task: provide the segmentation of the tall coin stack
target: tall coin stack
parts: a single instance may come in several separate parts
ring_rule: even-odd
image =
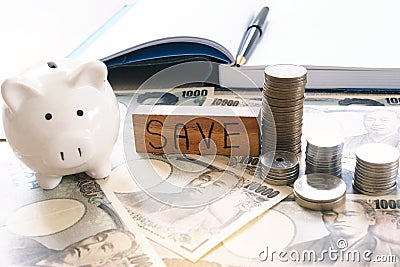
[[[262,151],[264,152],[279,150],[292,152],[298,154],[301,150],[301,141],[303,118],[303,109],[307,70],[301,66],[280,64],[282,65],[272,65],[265,68],[265,79],[263,91],[262,131]],[[269,113],[268,105],[272,113]]]
[[[287,185],[292,183],[298,178],[299,174],[299,160],[296,154],[292,152],[277,151],[275,152],[268,152],[260,156],[261,170],[262,179],[266,182],[270,184],[277,185]]]
[[[380,143],[368,143],[357,148],[356,153],[356,164],[353,182],[353,187],[360,192],[367,195],[383,195],[391,193],[397,186],[397,182],[399,162],[399,152],[396,148],[386,144]]]
[[[306,137],[307,144],[305,153],[306,157],[305,161],[306,165],[305,174],[318,173],[325,173],[340,177],[342,168],[341,161],[344,142],[343,136],[337,133],[329,132],[313,132]]]

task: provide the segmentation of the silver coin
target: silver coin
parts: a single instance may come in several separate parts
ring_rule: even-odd
[[[272,96],[266,95],[265,98],[268,104],[269,103],[273,103],[282,105],[286,105],[290,104],[293,105],[304,104],[304,96],[300,97],[301,98],[296,98],[293,96],[291,96],[283,98],[277,98]]]
[[[345,195],[338,199],[330,202],[311,202],[305,199],[300,196],[295,192],[293,192],[294,197],[297,204],[303,207],[308,209],[320,211],[331,210],[344,204],[346,199]]]
[[[291,181],[298,178],[298,174],[289,176],[277,177],[263,174],[263,178],[265,182],[267,178],[268,181]]]
[[[363,162],[359,160],[357,160],[356,163],[356,167],[361,169],[364,170],[372,172],[389,172],[393,171],[394,172],[398,170],[399,166],[397,163],[397,162],[393,164],[368,164]]]
[[[303,103],[291,106],[280,106],[275,105],[272,103],[268,103],[270,109],[273,115],[275,112],[279,113],[286,113],[290,114],[295,113],[302,109],[303,109]],[[282,114],[278,114],[280,115]]]
[[[265,73],[264,78],[264,84],[268,85],[271,84],[278,84],[278,86],[283,83],[283,84],[287,84],[295,86],[301,84],[306,84],[307,82],[307,77],[308,76],[304,75],[300,77],[285,78],[281,77],[276,77]]]
[[[393,181],[397,181],[397,176],[389,177],[370,177],[360,176],[360,174],[355,172],[354,174],[354,178],[355,180],[370,184],[377,184],[390,183]]]
[[[306,160],[309,160],[317,162],[328,162],[326,163],[333,162],[340,162],[342,158],[342,153],[315,153],[311,152],[306,148],[305,154],[306,158]]]
[[[294,154],[290,152],[282,151],[277,151],[274,153],[266,153],[260,156],[260,162],[263,166],[267,166],[274,169],[290,169],[298,165],[299,161],[298,157]]]
[[[308,168],[305,169],[305,174],[320,174],[318,173],[328,174],[336,177],[340,177],[342,172],[341,173],[341,169],[333,170],[315,170]]]
[[[270,112],[269,111],[272,113],[267,113],[266,116],[262,115],[261,114],[261,118],[265,118],[268,116],[273,116],[268,119],[272,120],[272,118],[276,121],[285,120],[288,115],[290,118],[290,120],[293,120],[297,118],[299,119],[303,117],[303,108],[299,108],[298,110],[280,110],[275,107],[267,107],[270,108],[266,111]],[[273,111],[273,109],[277,109],[277,111]]]
[[[305,84],[301,84],[295,85],[291,84],[287,84],[281,83],[283,84],[277,84],[273,85],[271,84],[267,84],[263,87],[262,94],[264,96],[271,96],[269,97],[276,96],[280,96],[277,98],[284,99],[283,96],[286,96],[287,98],[291,97],[295,97],[304,96],[305,92]]]
[[[284,127],[276,127],[276,131],[275,131],[278,136],[286,136],[286,137],[290,136],[299,137],[301,135],[302,131],[302,127],[301,126],[299,127],[286,128]]]
[[[368,143],[362,145],[357,148],[356,153],[357,158],[364,162],[368,163],[377,164],[390,164],[396,162],[398,162],[399,158],[399,151],[394,147],[387,144],[379,143]]]
[[[299,168],[299,164],[296,164],[292,166],[280,167],[273,167],[269,165],[264,165],[260,164],[263,168],[263,170],[267,171],[272,174],[278,174],[276,175],[283,174],[287,174],[291,172],[297,171]],[[272,163],[272,165],[275,165],[275,163]],[[287,165],[290,165],[286,163],[284,163]],[[287,152],[290,153],[292,152]],[[270,151],[269,153],[271,153]],[[294,154],[293,152],[292,154]]]
[[[280,146],[278,145],[274,148],[278,150],[283,150],[294,153],[294,154],[298,155],[301,151],[301,147],[293,147],[289,148],[285,146]]]
[[[280,168],[272,168],[267,166],[263,166],[262,171],[266,173],[267,175],[274,176],[278,177],[287,176],[293,175],[299,172],[299,165],[295,165],[295,166],[286,169]]]
[[[324,169],[316,168],[312,168],[308,166],[306,166],[305,172],[308,173],[324,173],[331,174],[333,175],[337,173],[341,173],[341,168],[333,169]]]
[[[336,172],[340,170],[341,170],[341,166],[335,166],[331,167],[327,166],[315,166],[308,164],[306,164],[306,170],[309,170],[315,173],[316,172],[320,172],[327,173]]]
[[[310,174],[304,175],[296,180],[294,184],[294,190],[298,195],[307,200],[313,202],[329,202],[342,198],[346,191],[346,185],[344,181],[337,177],[329,174],[317,173]]]
[[[384,190],[368,191],[363,189],[358,187],[358,186],[353,183],[353,188],[357,191],[358,191],[363,194],[367,195],[376,196],[387,195],[394,191],[397,187],[397,183],[393,188],[386,189],[388,190]]]
[[[308,77],[304,76],[298,79],[283,79],[272,77],[273,76],[264,75],[264,82],[263,87],[266,88],[270,87],[281,88],[290,88],[294,87],[296,88],[300,87],[300,88],[305,86],[307,82],[307,78]]]
[[[266,171],[264,171],[262,172],[264,176],[268,177],[270,179],[276,179],[280,180],[285,179],[290,179],[296,177],[298,177],[299,173],[299,170],[295,170],[297,171],[294,171],[286,173],[274,174],[270,172]]]
[[[305,174],[313,174],[320,173],[329,174],[337,177],[341,175],[341,169],[328,169],[322,170],[318,169],[306,168],[305,170]]]
[[[272,145],[274,144],[281,147],[285,147],[289,148],[294,147],[301,147],[301,141],[299,141],[296,139],[288,139],[277,136],[277,139],[275,143],[270,140],[261,143],[267,145]],[[277,150],[288,151],[284,149],[283,149],[279,149]]]
[[[286,135],[278,133],[275,134],[276,138],[276,143],[280,145],[293,145],[300,144],[301,140],[301,133],[290,135]],[[271,134],[267,134],[266,137],[271,137]],[[272,141],[271,138],[267,138],[271,140],[268,142],[271,143],[270,141]]]
[[[305,89],[304,85],[300,85],[299,87],[288,86],[284,84],[280,87],[264,86],[263,90],[262,91],[262,95],[265,97],[272,97],[281,99],[296,98],[304,97],[305,95]]]
[[[307,143],[306,147],[307,151],[309,154],[320,155],[334,155],[341,154],[343,151],[343,146],[338,146],[326,148],[322,147],[317,147]]]
[[[275,65],[271,65],[266,67],[264,71],[265,75],[270,79],[274,80],[274,78],[277,78],[277,80],[285,79],[294,80],[302,79],[306,77],[307,71],[303,66],[294,65],[286,64],[279,64]]]
[[[322,158],[323,159],[318,158],[316,159],[309,157],[306,156],[306,158],[305,162],[309,164],[314,166],[329,167],[335,167],[339,166],[339,168],[342,164],[341,160],[334,160]]]
[[[342,147],[343,145],[344,138],[341,134],[334,132],[313,132],[308,134],[306,137],[307,144],[312,148],[321,149],[329,148],[333,148]]]
[[[367,182],[356,179],[355,179],[352,181],[362,188],[367,190],[369,187],[372,191],[373,190],[387,189],[393,187],[397,182],[397,180],[394,180],[390,182],[379,183],[375,183],[371,184]]]
[[[296,100],[300,100],[305,98],[304,91],[302,90],[291,92],[290,93],[280,90],[278,91],[263,91],[263,98],[266,100],[268,100],[268,98],[280,100],[280,101],[287,100],[292,100],[290,99]]]
[[[292,120],[288,120],[274,119],[273,117],[271,118],[263,118],[263,121],[270,124],[274,123],[274,124],[276,123],[281,126],[284,127],[292,127],[292,125],[301,125],[303,122],[303,118],[301,117],[295,117],[290,119]]]
[[[391,170],[398,169],[399,165],[397,161],[392,163],[382,164],[383,163],[377,164],[369,163],[361,160],[357,158],[356,160],[356,164],[359,166],[361,166],[367,169],[375,170],[378,169],[387,170]]]
[[[323,172],[319,171],[315,171],[307,169],[305,170],[305,174],[309,175],[311,174],[315,174],[322,173],[334,176],[340,178],[342,174],[341,170],[333,171],[329,171]]]
[[[269,179],[266,177],[264,177],[263,180],[268,184],[279,186],[283,186],[288,185],[294,182],[297,179],[289,180],[277,180]]]
[[[356,172],[359,176],[369,178],[367,177],[375,178],[379,178],[377,177],[384,178],[393,178],[391,177],[397,178],[398,173],[397,171],[391,172],[371,172],[363,170],[359,170],[361,169],[358,167],[355,168],[355,174]]]
[[[301,149],[301,144],[292,144],[288,142],[283,142],[285,143],[277,143],[276,146],[277,150],[290,151],[294,152],[292,151],[294,150]]]
[[[384,186],[374,187],[376,186],[371,186],[360,183],[355,180],[353,180],[353,185],[354,185],[358,188],[371,193],[380,193],[384,191],[393,190],[397,185],[397,181],[394,182]]]
[[[277,128],[275,132],[278,135],[282,138],[291,139],[297,139],[301,137],[302,133],[302,128],[300,127],[293,127],[293,129],[288,128],[286,132],[285,133],[284,128]],[[267,128],[266,133],[274,133],[269,129],[268,130]]]
[[[335,172],[342,169],[340,165],[338,166],[318,166],[312,165],[307,163],[306,165],[306,169],[308,170],[312,170],[314,172],[325,172],[323,173]]]
[[[268,88],[273,87],[278,88],[282,88],[286,90],[290,90],[290,88],[301,88],[306,86],[307,82],[307,78],[303,77],[298,79],[288,79],[290,78],[284,79],[278,78],[270,76],[265,76],[264,79],[264,87]]]
[[[340,156],[336,156],[331,158],[327,157],[318,157],[312,156],[305,154],[306,156],[305,161],[310,163],[314,165],[337,165],[341,164],[341,154]]]

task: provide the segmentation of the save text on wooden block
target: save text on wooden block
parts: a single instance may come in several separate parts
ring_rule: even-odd
[[[238,107],[231,108],[227,107],[177,106],[139,106],[132,114],[136,152],[159,153],[209,154],[232,155],[243,155],[258,156],[260,148],[258,116],[260,108]]]

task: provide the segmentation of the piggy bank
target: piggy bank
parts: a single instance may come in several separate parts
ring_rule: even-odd
[[[85,172],[94,179],[104,178],[109,175],[111,170],[110,155],[118,136],[119,126],[119,110],[117,101],[111,86],[107,80],[107,68],[101,61],[82,62],[70,59],[61,59],[59,60],[36,65],[17,76],[4,81],[1,87],[1,93],[5,103],[3,110],[3,123],[7,140],[18,158],[34,171],[38,185],[44,189],[53,189],[61,182],[62,176],[76,173]]]

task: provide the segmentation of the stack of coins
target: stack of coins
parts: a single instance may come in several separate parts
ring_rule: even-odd
[[[306,155],[305,164],[306,162],[306,167],[305,174],[318,173],[325,173],[340,177],[342,168],[341,162],[343,147],[343,136],[337,133],[331,132],[313,132],[308,135],[306,139],[307,143],[305,155]]]
[[[290,184],[295,181],[298,177],[299,173],[299,160],[295,153],[291,152],[283,151],[278,151],[274,152],[269,152],[265,153],[260,156],[261,170],[262,179],[266,182],[270,184],[277,185],[286,185]]]
[[[356,164],[353,182],[353,187],[360,192],[367,195],[383,195],[391,193],[397,186],[397,182],[399,162],[399,152],[396,148],[386,144],[380,143],[368,143],[357,148],[356,153]]]
[[[306,78],[307,71],[304,67],[295,65],[272,65],[265,68],[265,79],[263,91],[262,138],[262,142],[263,152],[278,150],[293,152],[297,154],[301,151],[301,141],[303,117],[304,92],[307,79]],[[268,113],[269,109],[273,113]]]
[[[341,179],[335,176],[328,174],[314,173],[316,174],[310,174],[304,175],[296,180],[293,186],[293,192],[296,202],[302,207],[314,210],[331,210],[336,207],[342,205],[345,201],[346,186],[345,182]]]

